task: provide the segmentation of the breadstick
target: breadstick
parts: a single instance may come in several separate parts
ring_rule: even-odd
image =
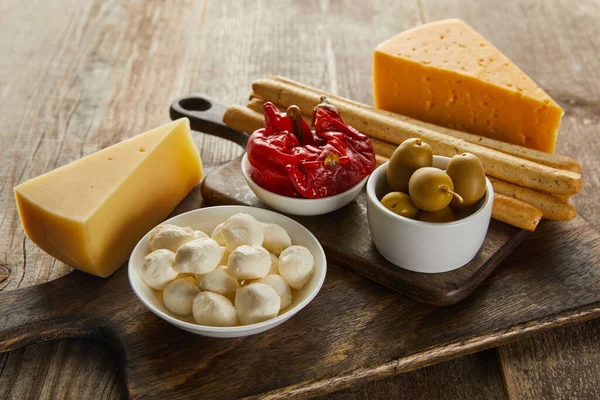
[[[241,132],[251,133],[258,129],[264,128],[265,126],[264,117],[260,114],[254,111],[244,107],[235,105],[227,108],[223,116],[223,122],[228,126]]]
[[[264,102],[261,98],[254,97],[251,95],[249,101],[246,106],[250,109],[258,113],[264,114],[263,113],[263,106]],[[306,116],[303,115],[303,120],[304,118],[306,122]],[[277,106],[278,108],[282,108],[278,105]]]
[[[546,208],[541,206],[542,202],[546,202],[545,198],[540,198],[540,204],[536,205],[543,210],[545,218],[556,220],[567,220],[576,217],[576,211],[574,206],[568,203],[566,207],[563,204],[561,211]],[[389,159],[397,147],[397,145],[371,137],[371,141],[373,145],[375,153]],[[263,107],[264,101],[257,97],[251,95],[251,99],[247,107],[259,113],[263,114]],[[533,190],[532,191],[535,196],[550,196],[551,201],[561,200],[564,204],[570,199],[571,195],[552,194],[544,193]],[[509,192],[503,194],[509,196],[513,196],[513,192],[521,192],[521,190],[526,188],[490,177],[496,181],[509,186],[505,186],[506,188],[513,187]],[[311,121],[310,117],[303,115],[303,119],[310,125]],[[528,195],[523,192],[522,195],[526,197],[523,200],[532,204],[536,203],[527,200]],[[276,104],[275,105],[281,109],[286,107]]]
[[[492,211],[492,218],[526,230],[534,231],[542,217],[543,213],[542,211],[534,206],[520,200],[500,194],[495,193]]]
[[[561,194],[573,194],[579,192],[582,183],[580,175],[573,172],[560,170],[515,157],[504,153],[455,138],[424,127],[418,126],[365,109],[352,104],[340,102],[334,99],[330,103],[338,108],[346,123],[365,133],[378,139],[398,144],[411,137],[422,137],[432,148],[435,154],[451,157],[464,152],[470,152],[479,157],[483,164],[487,174],[503,180],[545,192]],[[254,82],[252,86],[254,92],[263,98],[278,104],[296,104],[305,115],[311,113],[314,105],[319,103],[320,98],[318,94],[294,87],[289,87],[282,83],[277,81],[263,79]]]
[[[374,108],[370,106],[363,104],[337,96],[280,76],[270,76],[271,79],[281,82],[287,85],[294,86],[307,91],[312,91],[320,96],[325,95],[330,99],[339,102],[345,102],[356,106],[366,110],[371,111],[403,121],[429,129],[435,130],[439,132],[508,154],[544,165],[559,169],[580,173],[580,164],[575,160],[569,157],[561,155],[551,154],[517,145],[504,142],[497,140],[452,129],[439,126],[398,114]]]
[[[551,194],[553,196],[563,201],[564,202],[568,202],[571,198],[572,197],[571,195],[561,194]],[[547,193],[549,194],[551,193]]]
[[[572,219],[576,216],[576,209],[570,202],[562,200],[552,195],[546,193],[542,193],[531,189],[519,186],[490,177],[490,179],[496,193],[500,194],[520,200],[539,208],[543,213],[543,217],[552,220],[564,221]]]

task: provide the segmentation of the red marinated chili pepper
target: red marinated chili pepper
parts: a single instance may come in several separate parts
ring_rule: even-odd
[[[272,192],[291,197],[322,198],[344,192],[354,186],[373,171],[375,166],[375,154],[369,138],[350,126],[345,125],[336,108],[328,104],[323,97],[322,102],[314,108],[313,120],[314,131],[302,120],[299,109],[295,106],[288,107],[287,113],[281,113],[270,101],[264,104],[266,128],[257,130],[250,136],[247,147],[249,161],[251,165],[250,176],[260,186]]]

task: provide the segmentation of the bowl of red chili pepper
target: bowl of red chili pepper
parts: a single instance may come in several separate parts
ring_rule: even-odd
[[[347,205],[360,193],[376,164],[374,150],[369,138],[352,127],[345,124],[336,108],[323,97],[320,102],[314,109],[312,120],[313,131],[303,119],[298,106],[290,106],[285,112],[281,112],[270,102],[264,103],[264,111],[266,127],[255,131],[248,140],[247,151],[242,160],[242,171],[245,179],[251,189],[259,199],[272,208],[285,213],[299,215],[318,215],[330,212]]]

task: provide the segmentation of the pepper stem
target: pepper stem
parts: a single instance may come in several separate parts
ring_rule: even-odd
[[[292,105],[287,108],[286,113],[288,117],[293,121],[293,131],[294,135],[298,138],[299,142],[302,143],[302,119],[301,112],[298,106]]]

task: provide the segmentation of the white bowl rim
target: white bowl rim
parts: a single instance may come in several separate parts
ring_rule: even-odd
[[[171,316],[157,309],[139,293],[133,281],[133,265],[131,257],[128,263],[128,277],[130,286],[138,299],[153,313],[168,322],[174,325],[195,331],[200,331],[216,333],[240,333],[259,330],[263,328],[273,327],[293,316],[307,305],[314,299],[321,289],[325,279],[327,271],[327,261],[325,253],[318,239],[306,228],[301,224],[293,219],[279,213],[273,211],[255,207],[243,206],[215,206],[198,208],[175,216],[164,221],[158,225],[168,223],[173,219],[203,210],[218,208],[221,209],[225,208],[236,209],[241,211],[249,209],[258,209],[265,212],[275,214],[279,217],[289,220],[301,226],[311,238],[315,240],[318,245],[319,252],[324,261],[323,272],[321,277],[314,290],[303,300],[295,306],[274,318],[257,323],[246,325],[240,325],[228,327],[219,327],[203,325],[187,322]],[[136,251],[151,230],[135,245],[132,255]]]
[[[385,167],[387,168],[389,161],[376,168],[369,177],[366,188],[367,198],[374,203],[376,207],[389,217],[394,218],[397,220],[417,226],[418,225],[437,227],[455,226],[470,223],[475,217],[484,212],[484,210],[492,205],[493,201],[493,188],[490,182],[486,175],[486,189],[485,198],[480,207],[473,213],[468,216],[452,222],[429,222],[416,220],[399,215],[386,208],[377,197],[375,193],[375,176],[377,171]],[[449,161],[449,157],[434,155],[434,160]]]
[[[250,176],[248,169],[250,164],[247,151],[245,152],[242,158],[241,165],[241,169],[245,179],[251,182],[259,188],[271,194],[275,199],[283,201],[306,205],[319,201],[334,201],[343,197],[358,186],[363,186],[370,176],[369,174],[355,185],[343,192],[330,196],[315,199],[305,198],[297,198],[281,195],[266,189],[257,184]]]

